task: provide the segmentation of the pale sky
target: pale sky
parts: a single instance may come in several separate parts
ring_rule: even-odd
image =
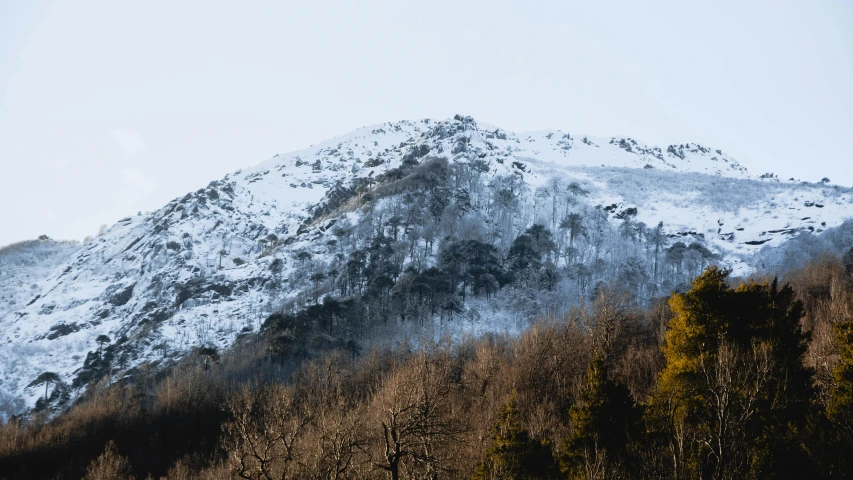
[[[731,153],[754,173],[772,172],[816,182],[826,175],[835,183],[853,186],[853,2],[848,0],[606,1],[417,1],[0,0],[0,245],[45,234],[58,239],[80,239],[129,214],[154,209],[229,172],[367,125],[404,119],[447,118],[459,113],[514,131],[553,129],[598,136],[624,135],[652,144],[696,142]]]

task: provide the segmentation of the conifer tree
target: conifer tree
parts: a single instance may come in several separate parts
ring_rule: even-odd
[[[760,413],[760,429],[756,443],[756,456],[752,458],[752,470],[762,477],[797,478],[814,477],[812,461],[802,443],[803,429],[813,413],[814,383],[814,371],[805,366],[805,357],[810,337],[802,328],[803,306],[790,286],[779,287],[777,279],[768,284],[752,282],[742,284],[735,290],[737,310],[736,324],[745,325],[740,342],[748,351],[747,342],[754,344],[760,342],[767,346],[769,355],[766,406]],[[751,368],[762,359],[753,357]]]
[[[848,321],[833,326],[836,346],[839,356],[838,362],[832,370],[833,385],[827,407],[824,415],[812,415],[806,433],[806,445],[817,458],[817,463],[821,464],[821,473],[828,477],[837,478],[850,478],[853,474],[853,412],[853,322]]]
[[[531,439],[528,432],[521,427],[516,408],[516,393],[513,391],[508,402],[501,406],[498,421],[492,432],[492,444],[487,451],[484,459],[478,466],[473,478],[475,480],[534,480],[554,478],[555,466],[548,441]]]
[[[830,418],[840,430],[849,443],[853,443],[853,321],[835,325],[835,334],[840,360],[833,370],[834,387],[827,411]]]
[[[608,378],[608,370],[604,355],[597,352],[590,366],[579,400],[570,410],[572,425],[572,435],[563,443],[560,455],[560,467],[566,478],[615,478],[632,476],[632,468],[635,460],[631,443],[637,439],[641,431],[641,413],[626,387]]]
[[[807,475],[811,468],[808,457],[798,441],[798,433],[807,420],[812,392],[812,372],[803,363],[808,335],[801,330],[802,306],[788,285],[780,289],[775,281],[771,284],[750,282],[733,289],[727,285],[728,271],[712,267],[692,282],[692,289],[684,294],[674,294],[669,304],[674,314],[662,348],[667,364],[660,376],[656,400],[660,411],[668,411],[669,432],[691,432],[689,439],[671,439],[671,444],[691,445],[696,448],[682,452],[692,458],[680,458],[673,452],[676,477],[684,466],[690,466],[698,475],[713,478],[726,478],[749,475],[764,477],[780,476],[785,477],[795,473]]]
[[[48,396],[49,386],[52,384],[57,384],[60,380],[59,375],[53,372],[43,372],[34,380],[27,387],[32,387],[44,384],[45,388],[44,402],[48,402]]]

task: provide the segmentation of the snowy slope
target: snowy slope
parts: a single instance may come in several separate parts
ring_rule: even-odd
[[[27,302],[33,299],[43,287],[40,283],[50,277],[54,270],[65,263],[69,257],[79,250],[81,245],[75,242],[57,242],[44,237],[42,239],[17,243],[0,248],[0,318],[5,317],[8,313],[22,307],[21,302]]]
[[[117,354],[116,366],[125,371],[145,361],[159,366],[202,344],[226,348],[243,332],[257,331],[261,321],[283,301],[305,292],[310,281],[294,274],[303,261],[296,254],[307,251],[308,261],[322,261],[351,247],[336,241],[333,224],[357,225],[365,214],[353,199],[352,184],[370,187],[375,178],[409,160],[441,155],[452,162],[477,162],[487,166],[486,177],[514,176],[526,184],[525,200],[534,210],[539,192],[547,190],[553,179],[581,184],[591,192],[587,202],[602,206],[615,224],[626,210],[636,209],[636,219],[651,226],[661,222],[671,239],[700,239],[738,273],[749,273],[751,255],[764,246],[777,245],[802,232],[819,233],[851,216],[852,190],[818,184],[769,181],[754,177],[737,161],[718,150],[694,144],[651,147],[629,138],[593,138],[556,131],[517,134],[458,117],[444,121],[405,121],[367,127],[296,152],[276,156],[246,170],[235,172],[144,216],[126,217],[92,242],[36,270],[17,264],[14,286],[0,278],[0,293],[10,311],[0,310],[0,394],[22,397],[32,406],[44,389],[26,387],[40,372],[57,372],[69,386],[85,371],[86,356],[98,350],[97,336],[107,335]],[[71,387],[71,396],[78,394],[83,385]]]

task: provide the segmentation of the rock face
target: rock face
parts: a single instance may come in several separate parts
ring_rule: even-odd
[[[557,231],[561,219],[581,203],[599,211],[612,225],[653,226],[662,221],[667,246],[682,242],[686,252],[705,252],[742,275],[751,271],[750,256],[762,247],[780,245],[794,235],[819,232],[841,223],[850,213],[852,191],[828,185],[762,181],[721,151],[695,144],[648,146],[630,138],[595,138],[554,131],[517,134],[458,116],[445,121],[407,121],[371,126],[291,154],[278,155],[249,169],[238,171],[173,201],[150,214],[125,218],[84,246],[41,241],[17,247],[17,255],[32,259],[9,262],[10,252],[0,252],[0,398],[22,398],[31,407],[41,391],[26,386],[42,372],[55,372],[61,377],[71,398],[110,369],[121,374],[144,362],[161,366],[199,346],[228,347],[243,333],[257,331],[264,319],[289,300],[318,301],[318,292],[335,291],[335,279],[345,274],[346,259],[378,231],[396,242],[410,242],[411,255],[403,255],[399,266],[424,268],[439,261],[428,254],[446,238],[472,236],[478,228],[504,254],[517,234],[535,222]],[[442,188],[449,188],[448,205],[429,205],[427,219],[415,220],[394,213],[394,202],[415,190]],[[495,206],[510,203],[517,214],[499,217]],[[454,178],[432,177],[443,168],[453,168]],[[112,339],[106,346],[95,341],[103,334]],[[458,209],[454,217],[445,212],[450,206]],[[571,184],[579,187],[575,194],[565,188]],[[426,255],[417,256],[415,247],[425,249]],[[450,167],[429,167],[439,161]]]

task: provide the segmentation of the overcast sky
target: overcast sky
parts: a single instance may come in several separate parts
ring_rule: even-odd
[[[560,129],[574,133],[605,136],[626,135],[651,144],[697,142],[729,152],[755,173],[770,171],[815,182],[826,175],[835,183],[853,186],[853,2],[845,0],[655,1],[392,1],[0,0],[0,245],[45,234],[61,239],[80,239],[129,214],[152,209],[241,167],[371,124],[403,119],[446,118],[459,113],[511,130]]]

